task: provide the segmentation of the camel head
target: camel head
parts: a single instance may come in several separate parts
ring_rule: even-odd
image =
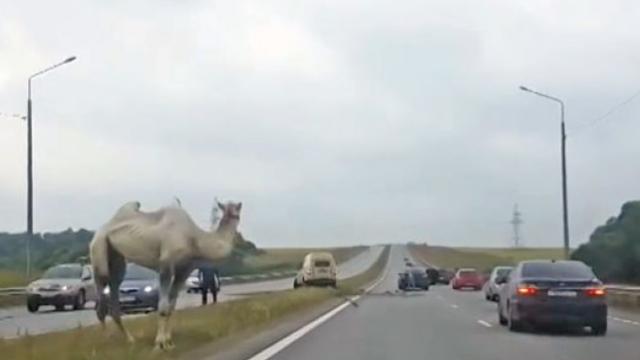
[[[215,231],[206,233],[198,242],[198,246],[201,256],[213,260],[218,260],[229,256],[234,246],[234,239],[236,238],[242,204],[233,202],[221,203],[216,200],[216,206],[221,210],[222,214],[221,218]]]
[[[232,202],[222,203],[216,200],[218,208],[222,211],[222,216],[219,225],[218,229],[236,232],[239,223],[240,217],[240,213],[242,206],[241,202],[236,203]]]

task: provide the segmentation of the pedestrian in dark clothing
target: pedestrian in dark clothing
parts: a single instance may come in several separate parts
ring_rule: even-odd
[[[208,292],[211,291],[213,299],[213,303],[217,303],[217,295],[220,289],[220,283],[218,273],[214,266],[210,264],[204,264],[199,267],[199,272],[200,288],[202,296],[202,305],[206,305],[207,303]]]

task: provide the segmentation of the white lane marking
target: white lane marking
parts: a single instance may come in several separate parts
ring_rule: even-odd
[[[454,304],[450,304],[450,308],[451,307],[455,309],[457,309],[460,307],[458,305]]]
[[[327,321],[350,305],[351,303],[360,299],[361,295],[353,296],[349,301],[344,302],[328,312],[290,334],[263,350],[249,358],[248,360],[268,360],[281,351],[320,325]],[[386,268],[382,276],[372,285],[365,289],[366,294],[376,287],[387,277],[389,270],[391,259],[388,257]]]
[[[486,321],[482,320],[477,320],[478,323],[484,326],[489,328],[493,326],[492,325]]]
[[[635,326],[640,326],[640,322],[616,317],[612,316],[608,316],[609,319],[621,322],[626,324],[637,325]]]

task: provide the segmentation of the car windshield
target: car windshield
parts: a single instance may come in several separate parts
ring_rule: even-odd
[[[527,263],[522,266],[522,278],[541,278],[564,279],[584,279],[589,280],[595,277],[590,268],[579,262],[547,262],[543,263]]]
[[[509,275],[512,270],[511,268],[501,268],[496,270],[496,277],[501,277]]]
[[[42,276],[43,279],[80,279],[82,271],[82,266],[78,265],[60,265],[51,268],[46,271]]]
[[[127,280],[153,280],[158,279],[158,273],[154,271],[138,265],[132,264],[128,264],[126,273],[124,279]]]
[[[318,267],[329,267],[331,264],[331,262],[327,260],[316,260],[314,263],[315,266]]]

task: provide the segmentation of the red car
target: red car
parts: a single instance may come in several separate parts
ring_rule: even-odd
[[[483,287],[484,280],[483,276],[476,271],[476,269],[470,268],[464,268],[458,270],[455,275],[451,282],[453,290],[456,290],[464,288],[472,288],[475,290],[479,290]]]

